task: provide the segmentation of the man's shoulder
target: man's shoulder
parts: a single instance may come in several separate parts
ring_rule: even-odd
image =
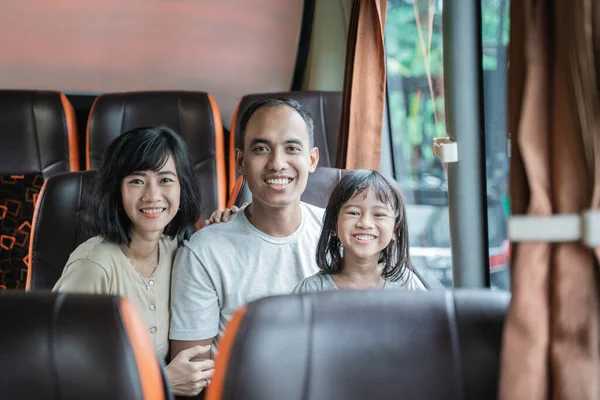
[[[304,202],[300,202],[303,207],[304,211],[304,215],[308,216],[308,218],[319,222],[317,223],[322,224],[323,217],[324,215],[325,209],[315,206]]]
[[[187,243],[196,243],[208,241],[212,242],[220,240],[224,237],[229,237],[237,235],[246,231],[246,222],[247,220],[238,214],[233,214],[228,222],[214,223],[195,232]]]

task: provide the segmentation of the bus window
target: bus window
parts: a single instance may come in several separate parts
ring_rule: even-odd
[[[510,290],[509,264],[510,258],[506,226],[510,210],[508,193],[509,161],[508,156],[507,123],[507,52],[509,36],[509,0],[483,0],[481,4],[482,22],[482,50],[484,125],[486,149],[486,167],[490,269],[491,287],[497,289]],[[491,232],[497,232],[496,236]],[[499,229],[494,228],[499,225]]]
[[[416,269],[427,279],[440,281],[445,287],[452,287],[452,262],[446,174],[443,165],[432,153],[432,138],[446,136],[444,109],[443,58],[442,47],[442,1],[436,0],[425,1],[389,0],[386,21],[386,40],[388,91],[388,103],[395,175],[406,197],[410,236],[411,256]],[[486,159],[489,259],[490,282],[492,289],[509,290],[509,248],[506,229],[508,196],[507,191],[508,165],[506,131],[506,51],[508,39],[508,0],[483,0],[482,5],[482,36],[483,52],[482,63],[484,82],[484,122],[486,137]]]
[[[446,136],[445,129],[443,96],[442,19],[442,1],[435,1],[435,7],[429,8],[428,1],[389,0],[386,20],[386,36],[388,103],[394,162],[395,176],[406,198],[412,260],[416,269],[425,280],[441,282],[446,287],[452,287],[452,270],[451,249],[449,243],[437,243],[431,240],[436,235],[450,236],[449,224],[440,220],[447,211],[447,190],[445,173],[441,163],[434,156],[432,150],[432,138]]]

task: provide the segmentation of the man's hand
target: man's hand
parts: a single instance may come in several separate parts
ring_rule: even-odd
[[[175,395],[182,396],[197,396],[203,389],[207,387],[214,373],[214,362],[210,358],[197,361],[192,361],[193,358],[210,352],[210,346],[195,346],[182,351],[166,366],[166,375],[172,390]]]

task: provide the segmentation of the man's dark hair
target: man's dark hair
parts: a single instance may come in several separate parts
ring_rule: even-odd
[[[291,99],[283,98],[275,98],[271,99],[267,99],[254,102],[244,111],[240,123],[240,136],[236,145],[237,148],[243,151],[244,147],[244,139],[248,123],[253,114],[257,111],[262,108],[270,107],[287,106],[295,110],[303,119],[306,124],[309,138],[310,147],[314,147],[314,123],[310,114],[306,109],[306,108],[296,101]]]
[[[101,164],[86,200],[83,213],[84,228],[93,236],[99,235],[110,242],[129,245],[131,241],[129,234],[131,222],[123,208],[121,186],[122,179],[136,171],[158,171],[167,163],[169,156],[173,157],[181,189],[179,210],[171,222],[165,227],[164,234],[173,239],[177,238],[179,243],[189,238],[195,230],[195,225],[201,215],[199,188],[188,149],[182,138],[173,130],[165,126],[157,127],[140,127],[126,132],[116,138],[103,155]]]

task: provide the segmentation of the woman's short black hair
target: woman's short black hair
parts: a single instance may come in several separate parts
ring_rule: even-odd
[[[142,127],[129,130],[116,138],[103,155],[101,164],[86,200],[83,220],[88,233],[94,236],[99,235],[112,243],[129,245],[131,241],[129,234],[131,223],[123,208],[121,190],[122,179],[136,171],[159,171],[168,161],[169,156],[173,157],[181,189],[179,210],[171,222],[165,227],[164,234],[173,239],[177,238],[179,243],[189,238],[195,229],[195,225],[201,216],[199,186],[195,176],[193,165],[187,146],[181,137],[173,130],[165,126]]]
[[[356,170],[350,172],[343,177],[333,190],[325,211],[322,231],[318,242],[316,259],[318,267],[324,272],[330,274],[340,273],[343,269],[342,254],[342,244],[336,234],[339,214],[343,205],[354,196],[372,189],[378,200],[391,206],[395,213],[395,223],[394,230],[395,236],[387,247],[381,251],[378,263],[384,264],[382,275],[386,280],[397,281],[401,279],[406,281],[412,268],[409,252],[409,239],[405,203],[399,187],[396,182],[385,177],[375,170]]]

